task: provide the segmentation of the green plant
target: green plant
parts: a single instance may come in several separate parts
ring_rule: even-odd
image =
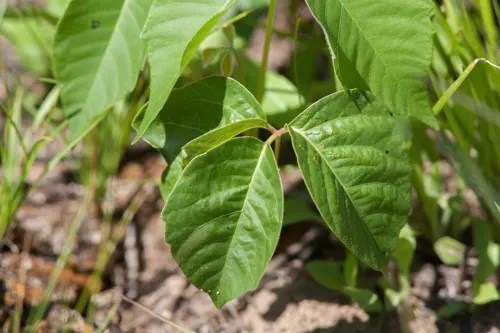
[[[161,190],[167,200],[164,215],[166,222],[166,238],[172,248],[172,253],[189,279],[197,286],[207,291],[218,307],[257,285],[277,243],[283,218],[283,199],[277,163],[270,145],[275,142],[275,155],[279,154],[281,135],[290,135],[305,182],[326,224],[355,255],[372,268],[383,271],[396,244],[410,207],[410,165],[402,130],[408,115],[437,126],[430,110],[425,82],[432,47],[431,4],[426,2],[409,6],[397,1],[382,6],[394,12],[394,21],[404,20],[399,37],[387,40],[391,35],[390,25],[377,25],[377,29],[370,29],[374,6],[342,2],[308,1],[311,10],[325,31],[342,84],[349,89],[326,97],[312,105],[282,128],[275,130],[268,122],[259,101],[265,96],[266,60],[262,64],[256,90],[257,100],[237,80],[221,77],[209,77],[172,92],[174,84],[195,54],[197,48],[212,29],[220,29],[219,20],[235,1],[204,1],[195,5],[176,1],[158,0],[143,3],[139,9],[127,1],[114,1],[105,9],[96,1],[71,1],[58,28],[55,45],[55,76],[62,85],[62,101],[76,137],[88,131],[103,116],[102,112],[130,91],[140,65],[141,49],[137,40],[141,28],[151,72],[151,95],[147,110],[137,120],[138,135],[160,150],[169,164]],[[255,128],[269,129],[271,135],[265,142],[253,137],[233,138]],[[271,1],[265,45],[269,45],[275,2]],[[102,47],[89,49],[84,43],[90,39],[100,40]],[[350,26],[350,34],[336,28],[342,25]],[[126,23],[134,19],[137,24],[132,30]],[[82,76],[82,61],[86,62],[86,75]],[[414,44],[401,43],[412,37]],[[269,51],[264,47],[264,60]]]
[[[41,177],[30,185],[28,181],[29,172],[35,162],[39,152],[48,144],[53,136],[57,134],[57,129],[51,132],[44,124],[45,120],[55,108],[59,97],[59,88],[55,88],[48,94],[36,113],[29,128],[24,130],[22,120],[22,104],[25,92],[23,88],[18,88],[13,103],[2,108],[4,113],[0,117],[4,117],[5,121],[3,128],[0,128],[3,138],[0,144],[0,161],[2,168],[0,176],[0,238],[2,238],[13,219],[18,209],[28,195],[40,181]]]
[[[235,4],[236,0],[201,0],[194,2],[175,0],[111,0],[71,0],[57,27],[54,45],[54,75],[61,88],[63,109],[71,130],[71,141],[58,159],[103,120],[120,123],[124,128],[117,150],[122,151],[132,118],[142,106],[142,100],[132,93],[146,59],[148,65],[143,74],[149,74],[149,101],[135,119],[136,141],[141,137],[160,151],[168,163],[160,188],[166,203],[163,213],[166,229],[165,237],[180,267],[191,282],[208,293],[217,307],[256,287],[275,249],[282,227],[285,203],[279,173],[279,159],[283,138],[290,138],[305,184],[324,222],[349,251],[348,261],[340,265],[326,265],[335,273],[341,265],[342,276],[332,285],[371,310],[380,310],[384,304],[394,306],[409,290],[409,269],[415,246],[414,233],[408,228],[403,231],[411,205],[411,186],[413,182],[424,208],[425,222],[413,229],[426,235],[440,253],[442,244],[449,244],[446,227],[453,236],[459,235],[464,224],[460,214],[453,210],[445,224],[440,221],[439,184],[439,174],[424,171],[424,162],[438,163],[442,155],[454,157],[466,185],[475,190],[492,220],[498,222],[498,196],[496,192],[498,164],[495,126],[479,115],[474,120],[477,127],[487,133],[485,141],[469,123],[471,115],[451,107],[462,88],[469,90],[474,97],[483,98],[494,111],[487,113],[495,121],[499,101],[477,88],[481,82],[468,85],[465,77],[476,74],[470,69],[461,77],[464,60],[483,51],[480,38],[466,17],[454,14],[455,2],[445,1],[447,20],[432,1],[306,0],[307,5],[324,32],[336,75],[327,95],[308,106],[311,96],[318,95],[299,82],[295,85],[283,76],[267,71],[267,62],[276,2],[270,1],[262,63],[256,65],[244,56],[233,26],[246,15],[232,16],[228,12]],[[355,286],[359,262],[382,272],[391,258],[398,263],[398,284],[380,280],[386,300],[373,299],[374,293]],[[484,21],[488,56],[495,57],[495,26],[488,0],[478,4]],[[483,284],[497,262],[481,267],[482,273],[475,283],[476,297],[492,286]],[[122,100],[134,105],[118,118],[109,118],[109,111]],[[465,25],[464,39],[470,50],[451,40],[461,23]],[[497,248],[493,238],[480,257],[488,259]],[[483,72],[492,88],[497,86],[499,79],[490,72]],[[293,77],[298,80],[300,56],[296,56]],[[431,135],[438,135],[440,146],[435,150]],[[247,10],[263,5],[258,1],[240,9]],[[429,76],[435,89],[432,97],[428,87]],[[477,159],[471,156],[470,149],[477,150]],[[439,102],[432,108],[429,101],[433,98]],[[109,167],[109,174],[116,170],[116,163]],[[453,133],[451,140],[441,128]],[[479,236],[485,229],[475,229]]]

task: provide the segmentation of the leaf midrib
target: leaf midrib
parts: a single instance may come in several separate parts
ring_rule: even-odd
[[[233,242],[236,234],[241,225],[240,221],[241,217],[246,205],[247,205],[249,193],[250,193],[251,185],[253,183],[258,170],[259,170],[267,149],[267,144],[263,143],[263,147],[253,173],[249,182],[248,189],[243,202],[235,229],[228,246],[228,252],[225,257],[223,265],[221,269],[221,274],[220,278],[217,283],[216,293],[217,297],[217,303],[220,303],[220,296],[221,298],[220,289],[220,285],[222,280],[224,279],[227,261],[229,255],[229,251],[232,247]]]
[[[384,67],[386,71],[394,81],[395,80],[397,79],[392,72],[392,67],[388,66],[384,60],[384,58],[380,56],[379,52],[378,54],[378,49],[374,47],[370,40],[366,35],[353,15],[344,2],[344,0],[338,0],[341,4],[343,8],[357,28],[367,43],[373,51],[376,56],[380,60]]]
[[[370,237],[374,242],[380,252],[383,253],[378,243],[375,239],[372,234],[369,230],[363,217],[359,215],[359,210],[355,203],[352,199],[349,192],[348,193],[347,188],[342,181],[337,175],[333,169],[327,161],[327,160],[313,142],[299,129],[295,127],[291,126],[290,127],[292,130],[303,137],[314,149],[317,153],[322,159],[331,171],[333,175],[338,181],[341,186],[349,199],[349,200],[355,209],[356,214],[362,222],[362,226]]]

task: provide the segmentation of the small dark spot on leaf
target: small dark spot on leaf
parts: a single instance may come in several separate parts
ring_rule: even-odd
[[[390,116],[393,117],[395,115],[391,112],[389,112]]]
[[[99,27],[101,23],[101,22],[97,20],[93,20],[92,19],[91,24],[92,29],[95,29]]]
[[[386,149],[385,154],[388,155],[389,153],[388,149],[387,151]]]

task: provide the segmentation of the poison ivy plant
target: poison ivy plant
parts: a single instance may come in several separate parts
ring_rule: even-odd
[[[200,288],[208,292],[217,306],[222,306],[227,301],[256,286],[272,253],[283,221],[283,196],[275,161],[268,143],[289,131],[305,181],[325,222],[356,256],[375,269],[385,270],[386,261],[396,245],[399,233],[405,222],[410,202],[409,168],[405,142],[398,132],[394,115],[370,94],[354,90],[328,96],[306,110],[285,128],[274,132],[267,143],[251,138],[228,139],[242,132],[242,124],[255,122],[253,127],[266,127],[261,108],[249,92],[234,80],[220,77],[212,77],[174,91],[145,138],[160,150],[172,165],[164,180],[163,192],[168,198],[164,213],[166,224],[166,239],[171,246],[173,255],[190,281]],[[245,117],[240,116],[243,109],[247,112]],[[233,126],[239,130],[229,130]]]
[[[235,0],[199,0],[195,1],[175,0],[155,0],[153,4],[142,35],[147,44],[148,61],[151,67],[151,91],[149,104],[139,125],[137,137],[141,137],[154,120],[167,100],[178,78],[203,40],[230,6],[234,5]]]
[[[367,0],[306,0],[311,12],[323,28],[335,62],[337,73],[345,88],[358,88],[372,91],[387,107],[397,114],[414,117],[433,127],[438,125],[431,112],[427,84],[432,56],[433,42],[433,26],[430,18],[434,7],[430,0],[413,1],[399,0],[377,1]]]
[[[303,98],[293,83],[275,73],[267,73],[265,95],[261,106],[249,91],[257,91],[257,66],[241,55],[237,57],[239,68],[234,74],[245,86],[234,79],[223,77],[208,77],[174,90],[175,84],[198,50],[202,60],[211,64],[217,61],[216,54],[234,56],[233,41],[235,30],[230,26],[214,29],[236,0],[152,0],[137,2],[131,0],[89,1],[72,0],[58,28],[55,44],[55,68],[58,81],[63,87],[63,102],[73,130],[77,133],[84,131],[99,119],[105,109],[124,97],[133,88],[146,54],[150,67],[150,98],[146,111],[136,118],[137,135],[159,150],[168,163],[160,188],[166,202],[163,214],[166,227],[165,236],[174,257],[187,277],[193,284],[207,292],[218,307],[247,291],[256,288],[275,249],[283,222],[294,223],[305,218],[324,222],[351,253],[332,285],[346,284],[341,289],[369,310],[378,311],[383,303],[374,292],[355,288],[359,260],[377,270],[384,271],[388,260],[398,245],[398,237],[406,221],[410,205],[410,165],[407,153],[407,143],[400,132],[400,123],[410,116],[434,126],[436,122],[430,111],[426,86],[427,69],[432,52],[431,7],[426,0],[412,3],[395,0],[379,3],[366,0],[306,0],[312,12],[323,28],[333,52],[339,77],[346,90],[325,97],[303,111]],[[306,185],[322,218],[302,205],[290,210],[284,219],[284,198],[276,159],[271,147],[274,142],[277,156],[282,135],[289,135]],[[405,251],[398,259],[403,277],[407,277],[413,242],[401,245]],[[271,135],[264,143],[255,129],[267,129]],[[221,72],[229,74],[233,68],[231,64]],[[201,43],[214,30],[213,38]]]
[[[54,66],[55,76],[58,82],[62,87],[62,100],[65,114],[69,119],[72,137],[76,138],[86,131],[102,117],[104,111],[123,98],[135,86],[138,75],[144,61],[144,50],[140,38],[140,34],[153,0],[110,0],[104,2],[100,0],[71,0],[57,28],[54,47]]]

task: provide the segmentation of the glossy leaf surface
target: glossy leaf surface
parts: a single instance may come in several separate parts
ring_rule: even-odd
[[[219,77],[209,77],[174,91],[160,113],[145,134],[144,139],[160,151],[170,165],[162,182],[162,194],[165,200],[183,169],[191,159],[249,129],[261,127],[266,129],[267,125],[263,111],[253,96],[239,83],[231,78]]]
[[[156,117],[166,102],[178,78],[191,59],[197,48],[229,7],[233,4],[235,0],[155,0],[145,26],[142,37],[147,42],[148,58],[151,69],[151,89],[149,105],[139,126],[137,137],[141,137]]]
[[[61,21],[58,26],[54,46],[54,67],[56,79],[62,87],[62,100],[65,114],[69,119],[73,139],[85,132],[96,122],[106,109],[125,97],[135,86],[138,74],[144,62],[144,49],[140,34],[153,0],[104,0],[73,0],[69,4]]]
[[[416,118],[431,126],[437,126],[437,122],[431,113],[427,88],[428,67],[430,66],[433,52],[433,26],[431,22],[433,3],[428,0],[415,1],[397,0],[376,1],[370,0],[306,0],[313,14],[322,27],[334,57],[338,74],[345,88],[357,88],[371,91],[395,113]]]
[[[353,90],[328,96],[313,105],[293,121],[288,127],[306,185],[322,216],[326,223],[340,240],[359,258],[370,266],[378,270],[384,270],[387,257],[395,248],[400,230],[405,225],[410,205],[410,167],[404,141],[396,129],[396,120],[392,113],[379,103],[373,100],[373,95]]]
[[[208,293],[216,306],[220,307],[225,303],[247,291],[256,288],[275,249],[281,228],[283,213],[283,194],[276,162],[269,146],[254,138],[235,138],[193,159],[183,172],[171,194],[163,216],[166,223],[166,239],[171,247],[172,254],[186,276],[194,285]]]

